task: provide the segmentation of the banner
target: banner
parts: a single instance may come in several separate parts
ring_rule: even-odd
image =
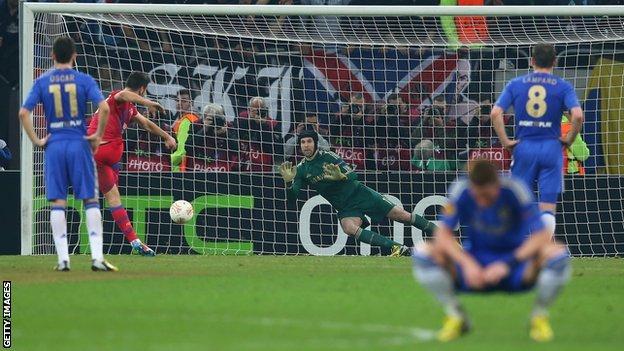
[[[271,174],[217,173],[173,173],[166,176],[143,173],[122,173],[120,190],[129,192],[123,196],[124,205],[130,214],[138,235],[159,252],[173,254],[252,254],[373,255],[379,253],[379,249],[357,242],[343,233],[333,210],[324,199],[313,192],[302,191],[297,204],[287,204],[282,179]],[[614,255],[624,253],[624,226],[623,215],[624,177],[587,176],[583,177],[566,177],[565,192],[557,213],[557,239],[568,244],[573,255]],[[454,179],[455,175],[440,173],[373,173],[359,176],[363,183],[385,195],[390,201],[433,221],[445,201],[446,189]],[[371,228],[408,246],[425,239],[420,230],[387,220]],[[113,254],[130,252],[130,247],[116,227],[108,210],[104,210],[106,251]],[[192,203],[197,214],[193,221],[183,226],[171,222],[168,213],[171,202],[183,198]],[[69,241],[72,250],[84,252],[88,247],[87,233],[81,221],[75,220],[68,230],[70,234]],[[48,213],[46,201],[42,198],[34,202],[37,220],[43,222]],[[83,214],[81,201],[69,200],[68,218],[80,218]],[[49,234],[39,234],[35,239],[35,245],[48,245],[52,242]]]
[[[346,52],[334,50],[313,50],[287,56],[277,55],[271,60],[256,60],[253,56],[227,61],[199,57],[194,66],[188,67],[172,63],[155,64],[148,72],[151,80],[147,91],[151,98],[157,99],[168,111],[176,112],[175,98],[178,91],[186,89],[193,91],[195,111],[199,112],[206,103],[215,103],[223,106],[227,121],[231,122],[242,112],[246,110],[249,99],[254,96],[263,96],[267,103],[269,116],[281,122],[282,135],[288,134],[296,112],[318,114],[321,122],[326,124],[329,114],[338,111],[341,103],[349,100],[352,93],[362,93],[367,102],[385,101],[390,94],[397,93],[414,109],[429,98],[427,94],[436,95],[446,92],[450,99],[460,101],[468,100],[463,94],[470,81],[470,63],[454,54],[421,57],[419,52],[412,49],[399,50],[390,48],[368,49],[357,48]]]
[[[624,174],[624,161],[621,156],[624,152],[624,145],[621,141],[624,137],[624,126],[621,121],[624,114],[624,63],[607,59],[600,58],[591,72],[587,90],[584,109],[586,119],[584,125],[583,136],[590,150],[590,158],[584,163],[588,172],[596,172],[595,168],[605,168],[607,174]]]

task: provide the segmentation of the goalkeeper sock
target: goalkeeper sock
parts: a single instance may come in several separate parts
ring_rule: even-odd
[[[65,208],[61,206],[52,206],[50,213],[50,222],[55,246],[58,258],[59,265],[62,265],[64,260],[69,264],[68,242],[67,237],[67,224],[65,212]]]
[[[455,293],[452,278],[449,272],[440,266],[427,254],[415,247],[412,254],[413,262],[413,272],[414,278],[434,295],[443,306],[447,315],[456,317],[463,318],[464,314]]]
[[[99,262],[103,260],[103,232],[101,212],[100,211],[98,202],[92,202],[85,205],[86,220],[89,237],[89,241],[91,252],[92,259]]]
[[[569,254],[566,252],[547,261],[540,273],[537,280],[537,294],[532,316],[541,315],[546,315],[548,307],[552,304],[561,291],[563,287],[568,281],[571,275],[571,270]]]
[[[541,216],[541,218],[546,227],[550,232],[553,237],[554,237],[555,230],[556,226],[556,219],[555,215],[551,212],[547,211],[544,211]]]
[[[122,231],[127,241],[131,243],[138,238],[138,237],[129,219],[128,213],[122,205],[110,208],[111,213],[114,220],[118,228]]]
[[[411,222],[410,224],[415,227],[422,230],[422,231],[430,236],[434,234],[433,233],[437,227],[435,224],[416,214],[412,214],[411,218]]]
[[[356,234],[355,233],[355,238],[362,242],[370,244],[374,246],[379,246],[379,247],[391,249],[395,245],[401,245],[382,235],[376,233],[369,230],[360,228]]]

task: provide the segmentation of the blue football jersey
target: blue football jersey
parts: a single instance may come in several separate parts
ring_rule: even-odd
[[[23,105],[25,109],[32,111],[38,103],[42,102],[47,124],[47,130],[50,135],[49,141],[53,141],[59,138],[83,138],[86,134],[86,109],[87,100],[99,105],[104,98],[96,82],[90,75],[79,72],[73,69],[52,69],[41,76],[35,81],[28,96]]]
[[[495,104],[506,111],[510,106],[514,107],[516,130],[515,139],[539,138],[544,139],[553,139],[561,137],[561,119],[563,112],[580,106],[577,96],[572,85],[561,78],[551,74],[534,72],[511,80],[504,89]]]
[[[532,194],[522,182],[512,178],[503,177],[501,181],[501,189],[499,197],[491,206],[484,208],[478,206],[469,189],[469,181],[465,179],[456,181],[451,187],[449,193],[449,202],[440,220],[450,228],[455,228],[459,223],[464,227],[462,243],[465,249],[472,253],[495,252],[511,252],[521,245],[531,232],[535,232],[544,228],[540,212],[535,202]]]

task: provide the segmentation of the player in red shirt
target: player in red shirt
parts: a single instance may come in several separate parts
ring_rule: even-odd
[[[126,238],[131,244],[133,249],[145,256],[154,256],[155,252],[142,242],[138,237],[121,202],[121,197],[117,185],[121,159],[124,148],[124,142],[122,136],[124,129],[131,123],[136,123],[151,134],[161,137],[168,149],[176,149],[176,140],[150,120],[138,112],[134,103],[146,106],[151,114],[164,111],[163,107],[158,103],[143,97],[150,81],[148,76],[142,72],[132,72],[126,82],[124,89],[111,92],[106,100],[110,109],[110,113],[102,141],[94,156],[97,167],[99,188],[106,198],[115,222]],[[89,135],[96,131],[99,118],[97,110],[91,120],[88,130]]]

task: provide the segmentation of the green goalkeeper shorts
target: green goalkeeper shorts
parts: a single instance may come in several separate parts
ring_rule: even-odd
[[[356,191],[350,196],[350,202],[342,208],[338,210],[337,214],[339,219],[354,217],[358,217],[362,219],[362,228],[366,228],[370,224],[365,215],[368,215],[373,223],[377,223],[383,220],[395,205],[379,193],[361,184]]]

